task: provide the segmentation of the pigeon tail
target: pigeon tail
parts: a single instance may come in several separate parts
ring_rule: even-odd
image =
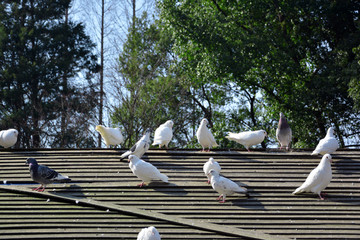
[[[302,188],[302,186],[298,187],[292,194],[295,195],[301,193],[305,191],[306,190]]]
[[[127,151],[120,156],[120,160],[121,160],[125,158],[131,154],[131,152],[129,151]]]
[[[248,190],[246,188],[240,187],[240,189],[236,191],[235,191],[236,193],[244,193],[244,194],[247,194],[248,193]],[[240,190],[241,189],[241,190]]]
[[[318,155],[320,153],[315,151],[314,151],[310,154],[313,155]]]
[[[52,180],[54,181],[63,183],[67,183],[72,181],[71,180],[68,176],[64,176],[60,174],[57,174],[59,175]]]
[[[160,180],[164,182],[168,183],[168,177],[164,174],[160,174]]]

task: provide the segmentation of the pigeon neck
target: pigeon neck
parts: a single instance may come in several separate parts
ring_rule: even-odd
[[[37,168],[38,164],[36,164],[30,163],[29,165],[29,169],[34,172],[37,172]]]
[[[333,133],[330,131],[328,131],[326,135],[327,138],[334,137]]]
[[[284,117],[280,118],[279,125],[277,126],[281,129],[284,129],[289,127],[288,123],[287,122],[286,118],[282,118]]]

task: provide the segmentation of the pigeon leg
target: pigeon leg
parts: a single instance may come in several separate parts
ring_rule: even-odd
[[[222,201],[219,201],[219,203],[225,203],[225,198],[227,198],[223,195],[221,195],[222,197]]]
[[[42,186],[41,184],[39,187],[31,189],[34,191],[38,191]]]
[[[45,190],[45,187],[42,185],[39,186],[39,187],[31,189],[34,191],[40,191],[38,192],[43,191]],[[42,191],[41,189],[42,187]]]
[[[222,194],[216,199],[219,200],[223,197],[223,194]]]
[[[325,193],[321,194],[321,192],[318,194],[321,200],[325,200],[325,197],[322,197],[326,195]],[[322,195],[323,195],[323,196]]]
[[[137,186],[141,187],[146,186],[146,185],[143,181],[142,183],[137,185]]]

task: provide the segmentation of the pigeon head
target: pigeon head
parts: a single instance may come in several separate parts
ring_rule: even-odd
[[[214,158],[210,157],[209,160],[212,164],[213,163],[215,162]]]
[[[16,137],[18,136],[18,131],[15,129],[10,129],[12,134]]]
[[[334,127],[330,127],[327,131],[327,136],[330,137],[334,137],[335,131]]]
[[[207,125],[209,122],[206,118],[204,118],[201,120],[201,124],[203,124]]]
[[[330,161],[328,162],[332,163],[332,156],[329,154],[325,154],[322,158],[321,162],[322,161]]]
[[[155,235],[159,233],[158,232],[157,230],[154,226],[150,226],[148,229],[151,233],[151,235]]]
[[[33,164],[35,166],[39,164],[37,163],[36,159],[32,158],[28,158],[26,161],[26,165],[32,166]]]
[[[208,174],[210,176],[216,176],[214,177],[219,176],[219,174],[216,170],[212,169],[211,169]]]
[[[152,130],[151,128],[147,128],[145,132],[145,134],[151,134]]]
[[[171,127],[173,127],[174,123],[172,120],[169,120],[165,122],[165,125]]]
[[[95,130],[100,132],[100,131],[104,129],[104,126],[102,125],[97,125],[95,129]]]
[[[267,137],[267,132],[265,130],[261,130],[265,137]]]
[[[132,162],[133,164],[140,160],[137,156],[133,155],[130,155],[128,159],[128,162]]]

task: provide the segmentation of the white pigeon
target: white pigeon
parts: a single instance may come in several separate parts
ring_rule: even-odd
[[[4,130],[0,131],[0,146],[5,147],[3,148],[8,148],[12,146],[17,142],[18,132],[16,129],[7,129],[9,130]]]
[[[283,113],[280,113],[280,117],[277,130],[276,131],[276,138],[280,144],[280,148],[281,150],[284,146],[288,151],[292,136],[292,131]]]
[[[148,128],[145,133],[140,139],[140,140],[133,145],[130,150],[127,151],[120,156],[120,160],[124,159],[125,158],[130,155],[134,155],[140,158],[142,157],[149,148],[150,146],[150,138],[151,130],[152,129]]]
[[[104,140],[107,147],[108,147],[111,145],[118,145],[124,142],[124,138],[119,128],[113,128],[105,127],[102,125],[97,125],[95,129],[95,130],[99,132]]]
[[[167,183],[168,181],[168,177],[164,174],[160,173],[160,171],[154,166],[150,163],[146,162],[134,155],[130,155],[129,158],[129,167],[133,173],[135,175],[142,180],[142,183],[138,185],[141,187],[145,185],[145,182],[149,182],[159,180]]]
[[[160,234],[154,226],[151,226],[147,228],[143,228],[139,233],[137,237],[137,240],[161,240]]]
[[[337,140],[334,136],[334,132],[335,132],[333,127],[330,127],[327,131],[325,138],[321,139],[318,144],[314,151],[313,151],[311,155],[315,155],[320,154],[322,155],[327,154],[331,154],[336,151],[339,147],[338,141]]]
[[[219,174],[221,170],[221,168],[218,162],[213,159],[215,158],[210,157],[208,161],[203,165],[203,170],[208,179],[208,185],[210,182],[211,178],[209,174],[210,170],[214,170],[218,172]]]
[[[331,181],[332,179],[332,171],[331,166],[332,158],[330,154],[325,154],[322,158],[319,164],[316,168],[311,171],[306,180],[300,187],[295,190],[292,194],[297,194],[305,192],[312,192],[318,194],[321,200],[325,200],[324,199],[321,194],[321,191],[325,189]]]
[[[173,136],[172,128],[174,124],[175,123],[171,120],[169,120],[162,124],[155,130],[154,137],[154,141],[152,145],[159,145],[160,149],[163,145],[164,146],[167,148],[169,143],[171,140]]]
[[[255,131],[248,131],[237,133],[228,132],[228,136],[225,137],[229,139],[229,140],[236,141],[236,142],[241,144],[242,145],[249,151],[251,146],[256,145],[261,143],[267,135],[266,131],[262,130],[259,130]]]
[[[208,122],[208,121],[206,118],[202,119],[202,120],[196,133],[197,138],[199,143],[202,147],[202,151],[205,151],[205,148],[208,148],[208,151],[210,151],[211,147],[217,147],[218,145],[213,135],[207,126]]]
[[[224,203],[227,195],[232,195],[235,193],[242,193],[248,195],[247,189],[240,186],[231,180],[222,176],[220,176],[218,172],[214,170],[210,170],[209,174],[211,177],[211,182],[212,188],[220,194],[220,195],[217,200],[220,200],[222,197],[222,201],[220,201],[220,203]]]

